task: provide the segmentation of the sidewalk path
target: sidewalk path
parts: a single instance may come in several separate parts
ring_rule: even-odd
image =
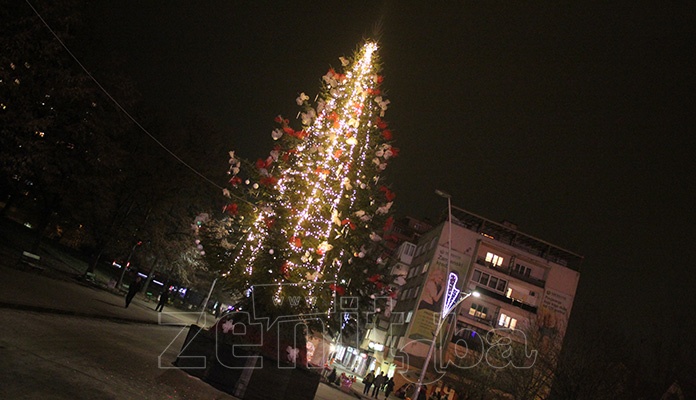
[[[95,286],[77,281],[54,279],[38,274],[0,265],[0,307],[31,311],[44,312],[112,320],[115,321],[154,324],[177,325],[188,325],[195,324],[200,313],[183,312],[175,308],[165,307],[164,312],[159,313],[154,310],[156,303],[147,301],[142,296],[136,296],[129,308],[125,308],[125,302],[124,297]],[[204,314],[197,325],[210,326],[214,322],[212,316]]]
[[[195,324],[200,313],[183,312],[171,307],[165,307],[164,312],[159,313],[154,310],[156,303],[147,301],[138,295],[126,309],[124,297],[99,287],[68,278],[57,279],[31,272],[24,271],[3,265],[0,259],[0,308],[68,315],[124,322],[147,324],[188,325]],[[234,399],[234,397],[218,391],[206,383],[188,375],[181,371],[173,369],[165,371],[162,382],[180,391],[183,396],[194,396],[191,398]],[[334,386],[321,383],[316,393],[315,400],[357,400],[359,396],[343,392]],[[214,322],[214,317],[204,314],[197,325],[210,327]]]
[[[356,382],[354,382],[351,388],[355,397],[365,400],[375,400],[375,397],[372,396],[372,388],[370,388],[369,395],[363,395],[364,385],[362,382],[363,376],[358,376],[347,368],[340,364],[336,363],[335,366],[338,374],[344,373],[347,375],[356,375]],[[378,400],[385,400],[385,395],[383,391],[379,391],[378,396]],[[388,399],[391,400],[402,400],[395,396],[392,391]]]

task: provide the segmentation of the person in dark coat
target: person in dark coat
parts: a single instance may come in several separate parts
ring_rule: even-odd
[[[388,399],[390,394],[393,392],[395,384],[393,377],[390,377],[385,384],[384,392],[385,394],[385,399]]]
[[[375,377],[372,371],[370,371],[364,378],[362,382],[363,382],[364,385],[363,394],[369,396],[369,392],[370,388],[372,385]]]
[[[130,284],[126,297],[126,302],[125,306],[127,309],[129,305],[136,294],[138,293],[142,286],[142,280],[140,276],[138,276],[135,281]]]
[[[386,380],[386,376],[385,376],[383,371],[380,371],[380,374],[374,378],[373,383],[374,387],[372,393],[372,397],[377,398],[378,394]]]
[[[164,306],[168,303],[169,294],[169,290],[165,288],[162,292],[160,296],[159,301],[155,309],[156,311],[160,312],[162,311]]]
[[[332,384],[336,384],[337,376],[337,372],[336,368],[333,368],[333,369],[327,378],[328,382]]]

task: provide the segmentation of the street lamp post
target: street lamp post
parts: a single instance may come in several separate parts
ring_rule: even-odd
[[[435,331],[433,335],[433,339],[428,350],[416,387],[414,394],[413,399],[417,400],[422,387],[424,377],[427,371],[427,368],[435,348],[437,338],[447,316],[459,303],[471,295],[471,293],[469,293],[456,302],[454,306],[453,306],[446,310],[446,301],[442,300],[442,307],[439,314],[438,323]],[[452,243],[452,228],[451,195],[448,193],[436,188],[435,193],[439,196],[446,198],[448,203],[448,239],[447,270],[446,276],[448,280],[448,285],[445,299],[450,296],[450,290],[457,289],[449,286],[450,267]]]
[[[456,309],[458,305],[471,296],[477,297],[481,296],[478,292],[474,291],[469,293],[464,294],[458,301],[451,305],[444,315],[442,315],[433,335],[433,337],[420,374],[413,397],[414,400],[417,400],[422,387],[429,362],[433,355],[438,335],[447,318],[452,311]],[[443,300],[443,306],[445,303]]]

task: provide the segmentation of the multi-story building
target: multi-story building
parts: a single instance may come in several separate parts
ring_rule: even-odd
[[[358,343],[352,340],[338,340],[334,342],[333,358],[349,369],[360,375],[364,375],[368,372],[377,369],[389,370],[389,364],[385,364],[383,349],[390,320],[391,311],[396,303],[395,299],[382,299],[383,307],[378,313],[370,317],[364,331],[359,333]],[[421,235],[432,229],[433,225],[429,221],[407,216],[398,219],[392,224],[390,229],[384,233],[383,252],[381,257],[389,268],[389,275],[394,278],[391,286],[396,289],[406,282],[405,278],[415,253],[416,245]]]
[[[451,207],[452,225],[446,220],[419,238],[412,261],[407,267],[406,277],[391,316],[390,325],[384,339],[384,359],[406,372],[406,380],[414,380],[419,374],[436,328],[449,285],[451,293],[455,288],[463,293],[476,293],[478,297],[470,296],[461,302],[444,325],[438,343],[439,360],[453,359],[463,352],[482,351],[486,343],[483,339],[492,330],[511,333],[532,329],[561,342],[575,297],[580,274],[578,269],[583,257],[552,244],[519,231],[515,225],[508,223],[498,223],[456,207]],[[509,335],[514,341],[523,336]],[[452,294],[449,303],[454,304]]]

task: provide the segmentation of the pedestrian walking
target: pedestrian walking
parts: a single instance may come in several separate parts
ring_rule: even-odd
[[[142,286],[142,278],[139,276],[137,276],[136,280],[133,282],[131,284],[126,295],[126,302],[125,306],[127,309],[132,300],[137,293],[138,293]]]
[[[330,384],[336,385],[337,383],[337,371],[335,367],[334,367],[330,374],[328,375],[327,379]]]
[[[377,396],[382,387],[386,380],[386,376],[385,376],[383,371],[380,371],[380,374],[374,378],[373,384],[374,386],[372,393],[372,398],[377,398]]]
[[[385,400],[389,398],[389,395],[393,392],[395,384],[393,377],[388,377],[390,378],[386,381],[384,390],[385,396]]]
[[[363,382],[364,385],[363,394],[369,396],[369,390],[372,385],[375,378],[375,377],[372,371],[371,371],[364,377]]]
[[[155,309],[156,311],[161,312],[163,309],[164,305],[168,303],[169,295],[169,291],[166,287],[160,295],[160,297],[157,305]]]

